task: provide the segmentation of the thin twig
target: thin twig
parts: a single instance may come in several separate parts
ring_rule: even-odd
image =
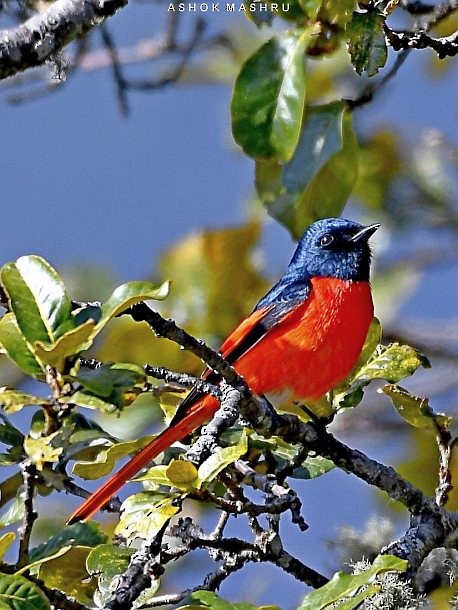
[[[169,383],[175,383],[181,386],[188,387],[193,387],[200,393],[209,394],[219,399],[221,398],[221,391],[219,387],[201,378],[182,373],[178,373],[170,370],[164,367],[157,367],[149,365],[144,365],[144,369],[147,374],[148,375],[156,379],[163,380]]]
[[[202,530],[194,525],[191,519],[180,519],[177,525],[169,528],[170,533],[179,538],[192,549],[202,548],[216,550],[222,557],[226,553],[230,554],[232,560],[242,559],[244,564],[249,561],[273,562],[287,572],[291,574],[297,579],[314,587],[319,587],[326,583],[328,579],[285,552],[279,544],[266,544],[264,539],[261,544],[251,543],[234,538],[220,538],[216,540],[203,534]],[[262,537],[265,531],[261,529],[258,538]]]
[[[296,511],[295,505],[297,498],[294,491],[284,489],[284,493],[280,496],[269,498],[265,504],[257,504],[249,500],[233,499],[226,497],[221,498],[206,490],[197,494],[190,494],[189,498],[196,498],[206,500],[225,510],[223,514],[232,514],[239,515],[246,514],[252,517],[263,515],[274,515],[283,513],[287,511]],[[300,529],[304,531],[309,528],[305,523]],[[303,518],[300,518],[301,524],[303,523]],[[299,500],[298,504],[300,509],[301,504]],[[293,520],[294,524],[300,521]]]
[[[192,55],[201,41],[206,28],[206,22],[202,19],[198,19],[195,23],[193,32],[191,38],[186,44],[182,46],[179,52],[181,57],[175,67],[171,69],[169,73],[162,75],[158,79],[138,80],[129,79],[126,83],[126,87],[133,90],[142,91],[149,91],[162,88],[178,81],[187,66]],[[177,50],[175,46],[173,50]]]
[[[435,51],[441,60],[448,56],[455,56],[458,52],[458,31],[448,37],[436,38],[430,36],[427,32],[441,21],[445,19],[458,9],[458,0],[449,0],[449,1],[433,7],[426,18],[418,21],[411,30],[405,31],[398,31],[392,30],[385,22],[384,27],[384,32],[387,40],[395,51],[414,49],[422,49],[429,48]]]
[[[415,32],[398,32],[391,29],[385,24],[384,31],[386,37],[392,47],[395,51],[417,49],[424,49],[428,48],[435,51],[439,59],[443,59],[447,57],[452,57],[458,54],[458,32],[456,32],[449,37],[435,38],[429,35],[425,31]]]
[[[114,41],[106,25],[102,23],[100,26],[100,31],[103,42],[111,59],[112,71],[117,90],[117,96],[119,105],[121,112],[124,116],[127,116],[129,112],[129,108],[127,94],[127,82],[124,76],[122,67]]]
[[[452,480],[452,472],[450,468],[450,462],[452,457],[452,453],[458,439],[453,439],[447,427],[441,425],[436,416],[433,420],[436,430],[436,441],[438,446],[440,458],[439,467],[439,484],[435,491],[435,497],[437,505],[442,507],[446,504],[449,498],[449,492],[453,489]]]
[[[24,489],[21,495],[23,500],[24,510],[23,522],[22,522],[17,565],[19,568],[25,566],[29,561],[29,550],[30,540],[34,523],[39,516],[34,509],[34,495],[36,483],[36,467],[29,459],[25,459],[20,465],[22,473]]]
[[[377,92],[378,92],[388,84],[388,82],[394,78],[406,60],[411,50],[412,49],[407,49],[398,54],[392,66],[384,75],[374,82],[370,82],[363,90],[357,98],[345,100],[347,103],[350,109],[356,109],[372,101]]]
[[[306,531],[308,526],[301,514],[301,510],[302,504],[294,490],[279,485],[275,476],[258,473],[241,460],[237,460],[234,465],[237,470],[243,474],[244,481],[254,488],[262,491],[269,496],[268,502],[266,504],[270,509],[263,511],[272,515],[280,513],[290,509],[292,516],[292,522],[297,525],[301,531]]]
[[[230,514],[226,511],[222,510],[217,523],[212,533],[210,534],[210,538],[214,540],[219,540],[222,536],[225,528],[229,520]]]

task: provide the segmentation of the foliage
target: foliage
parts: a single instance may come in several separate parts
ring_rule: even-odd
[[[363,600],[371,597],[376,593],[380,591],[380,584],[373,584],[376,577],[381,573],[389,571],[401,572],[405,570],[407,566],[406,562],[395,557],[387,555],[376,557],[369,568],[357,574],[352,575],[345,573],[338,573],[334,575],[333,579],[320,589],[309,594],[303,601],[298,610],[313,610],[317,608],[323,609],[331,607],[337,602],[339,607],[348,610],[352,610],[359,607]],[[348,601],[342,601],[348,597]]]
[[[68,487],[64,468],[70,460],[74,461],[73,474],[85,478],[98,478],[108,473],[120,458],[137,450],[151,440],[149,436],[120,443],[98,425],[74,411],[76,406],[108,412],[120,412],[131,405],[140,394],[157,393],[156,382],[138,365],[126,363],[98,364],[91,369],[92,360],[84,358],[95,337],[114,317],[142,299],[163,299],[167,294],[167,285],[132,282],[117,288],[105,304],[74,305],[56,271],[40,257],[30,256],[5,265],[2,271],[3,288],[8,298],[7,329],[0,323],[0,336],[5,354],[27,374],[48,385],[51,394],[47,397],[6,387],[0,393],[3,410],[3,442],[9,447],[7,465],[25,464],[35,472],[36,483],[30,485],[40,493],[48,493],[47,486]],[[173,515],[179,514],[186,497],[217,503],[232,488],[227,483],[234,461],[245,455],[259,473],[280,470],[296,460],[296,449],[276,436],[268,439],[241,428],[233,428],[221,437],[222,449],[206,458],[198,468],[183,459],[173,459],[167,464],[154,466],[139,479],[145,486],[145,490],[126,499],[116,531],[128,545],[138,540],[150,541],[161,534]],[[110,580],[126,570],[133,553],[132,548],[107,545],[106,538],[90,525],[80,524],[69,527],[40,546],[30,550],[19,574],[29,571],[36,573],[49,589],[57,588],[84,604],[94,597],[102,604],[110,597]],[[328,413],[337,414],[343,409],[356,408],[362,397],[364,387],[374,380],[385,379],[391,383],[383,388],[392,398],[399,413],[410,423],[420,425],[420,417],[446,429],[449,423],[446,417],[436,415],[406,391],[392,384],[413,374],[419,366],[430,366],[417,350],[405,345],[380,346],[380,323],[375,320],[358,364],[346,383],[328,397]],[[375,563],[366,580],[348,581],[342,576],[336,577],[339,584],[328,599],[331,584],[317,590],[321,606],[351,596],[353,605],[346,601],[346,607],[353,607],[380,589],[368,583],[377,570]],[[293,479],[308,479],[323,475],[334,467],[332,462],[318,455],[305,455],[291,472]],[[35,406],[41,410],[34,416],[30,434],[23,436],[9,419],[22,409]],[[20,501],[12,504],[2,517],[3,527],[28,518],[26,506]],[[25,478],[13,474],[14,486],[8,495],[19,500],[24,492]],[[8,576],[7,586],[20,586],[26,578],[22,576]],[[384,569],[400,569],[386,557],[379,559]],[[15,539],[6,533],[4,539],[5,552]],[[26,595],[41,594],[30,581]],[[159,585],[159,580],[147,588],[152,596]],[[302,607],[319,607],[306,597]],[[22,305],[21,296],[26,295],[27,309]],[[10,328],[16,333],[12,338]]]

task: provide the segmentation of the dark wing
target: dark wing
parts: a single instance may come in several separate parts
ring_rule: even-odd
[[[250,315],[242,321],[223,343],[220,349],[222,356],[231,364],[235,364],[238,359],[255,345],[270,329],[278,324],[297,304],[302,303],[308,298],[311,288],[311,284],[309,279],[291,277],[286,274],[258,303]],[[189,409],[203,394],[194,387],[179,406],[170,424],[173,425],[182,419]],[[200,377],[213,384],[218,384],[220,377],[216,372],[206,368]]]

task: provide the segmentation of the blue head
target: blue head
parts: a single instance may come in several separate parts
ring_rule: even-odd
[[[310,292],[310,277],[328,277],[352,281],[369,281],[369,276],[371,255],[368,240],[378,228],[378,223],[367,227],[354,222],[338,218],[327,218],[313,223],[305,232],[298,245],[291,261],[284,275],[258,303],[255,309],[263,308],[274,303],[278,306],[270,314],[274,321],[281,317],[285,308],[291,307],[291,303],[305,300]]]
[[[327,218],[316,222],[309,226],[299,243],[290,264],[288,271],[294,275],[301,275],[306,274],[310,277],[331,277],[346,280],[367,281],[369,277],[371,254],[368,240],[378,228],[379,223],[365,227],[355,222],[339,218]]]

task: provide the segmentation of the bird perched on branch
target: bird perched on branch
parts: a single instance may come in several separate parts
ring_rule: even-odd
[[[380,224],[365,226],[341,218],[328,218],[316,222],[309,226],[300,241],[284,275],[258,303],[250,315],[240,323],[219,348],[222,354],[246,380],[252,391],[260,395],[281,395],[281,401],[316,402],[345,379],[355,366],[366,338],[373,315],[373,305],[369,280],[371,256],[368,241]],[[124,466],[83,503],[69,518],[68,523],[87,520],[102,507],[126,482],[162,452],[210,419],[218,408],[218,402],[214,397],[200,393],[194,388],[181,403],[169,427],[142,449]],[[219,382],[218,375],[207,368],[201,376],[215,384]]]

